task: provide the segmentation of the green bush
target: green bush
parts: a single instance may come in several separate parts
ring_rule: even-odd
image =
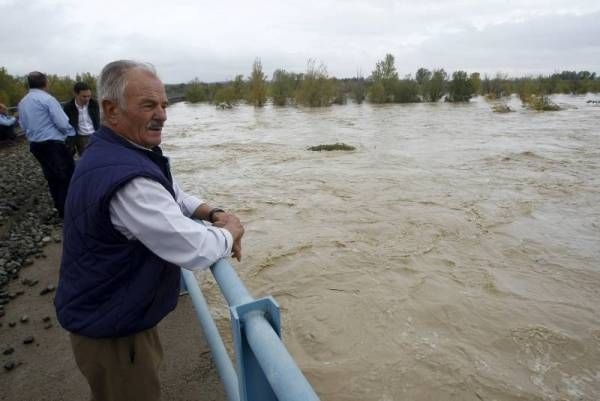
[[[395,85],[393,94],[394,102],[399,103],[411,103],[420,101],[419,94],[419,87],[417,82],[407,77],[407,79],[399,80]]]
[[[248,97],[248,102],[253,105],[257,107],[262,107],[266,103],[267,95],[267,90],[266,79],[265,75],[262,70],[262,62],[258,58],[254,61],[251,75],[248,84],[249,88]]]
[[[358,104],[362,104],[366,97],[367,93],[366,84],[364,78],[360,77],[356,77],[356,78],[350,81],[349,86],[350,97]]]
[[[275,105],[280,106],[285,106],[290,100],[294,98],[294,92],[296,88],[297,74],[289,73],[282,69],[276,69],[273,75],[270,87],[270,95]]]
[[[17,105],[21,98],[25,95],[27,91],[24,78],[12,77],[4,67],[0,67],[0,103],[2,103],[9,107],[13,107]]]
[[[387,98],[384,85],[381,81],[376,81],[370,86],[368,93],[369,102],[379,104],[387,102]]]
[[[549,97],[545,95],[530,95],[528,99],[524,103],[530,108],[537,111],[558,111],[562,109],[558,105],[551,101]]]
[[[460,70],[453,73],[452,77],[452,81],[449,83],[447,100],[451,102],[468,102],[471,98],[475,92],[473,85],[466,72]]]
[[[330,80],[332,81],[334,89],[334,96],[333,103],[339,105],[343,105],[347,103],[347,98],[345,89],[343,84],[335,79]]]
[[[302,77],[298,88],[296,92],[296,102],[302,105],[312,107],[317,107],[330,106],[333,102],[335,98],[335,85],[332,79],[329,79],[325,65],[321,63],[317,68],[313,59],[307,62],[307,71]]]
[[[189,83],[185,91],[185,100],[191,103],[195,103],[202,102],[208,100],[206,88],[197,78]]]
[[[434,70],[429,80],[424,81],[422,89],[422,95],[424,100],[430,102],[436,102],[440,100],[443,96],[446,90],[447,80],[447,73],[442,69]]]
[[[217,89],[214,96],[212,100],[214,104],[218,105],[223,104],[230,106],[236,103],[236,97],[235,88],[230,84],[221,87]]]
[[[399,78],[395,66],[395,61],[394,56],[390,54],[386,54],[385,58],[376,63],[376,66],[371,75],[371,80],[373,83],[369,96],[369,100],[373,103],[387,103],[394,102],[394,96],[397,89]]]

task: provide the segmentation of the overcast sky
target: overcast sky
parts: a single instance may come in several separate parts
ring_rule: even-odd
[[[440,1],[426,0],[395,1],[389,0],[330,0],[308,1],[264,0],[258,2],[218,0],[176,0],[156,2],[149,0],[0,0],[0,66],[5,66],[10,74],[21,75],[33,70],[62,75],[86,71],[98,74],[103,65],[110,61],[124,58],[152,62],[166,83],[186,82],[196,77],[203,81],[219,81],[231,79],[237,74],[249,75],[254,58],[259,57],[268,76],[278,67],[295,72],[304,72],[307,59],[312,58],[326,65],[330,75],[339,77],[368,76],[376,63],[388,53],[394,54],[400,75],[413,73],[421,66],[431,69],[441,67],[451,72],[457,69],[492,74],[500,71],[514,75],[521,75],[583,69],[600,72],[600,0],[483,0],[479,1],[455,0]]]

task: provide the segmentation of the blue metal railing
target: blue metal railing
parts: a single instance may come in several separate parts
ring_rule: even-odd
[[[223,383],[228,401],[319,401],[318,397],[281,341],[281,329],[279,307],[272,296],[255,300],[250,294],[229,262],[222,258],[212,266],[211,270],[230,308],[234,345],[236,357],[237,375],[195,277],[191,271],[182,269],[182,277],[191,298],[213,356],[220,377]]]

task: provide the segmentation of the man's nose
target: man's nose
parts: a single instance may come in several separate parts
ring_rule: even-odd
[[[167,119],[166,108],[165,108],[161,106],[157,107],[155,114],[155,118],[159,120],[164,121]]]

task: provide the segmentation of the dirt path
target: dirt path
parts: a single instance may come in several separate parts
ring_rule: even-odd
[[[58,325],[52,303],[54,292],[40,296],[41,291],[49,285],[56,285],[62,245],[53,243],[44,248],[45,257],[36,259],[33,265],[21,269],[18,279],[14,279],[4,290],[10,293],[25,292],[5,306],[5,316],[0,318],[0,360],[3,366],[11,361],[17,365],[9,372],[2,366],[0,374],[0,400],[21,401],[44,401],[89,400],[89,391],[86,383],[76,366],[71,351],[67,332]],[[223,390],[194,312],[189,297],[181,297],[178,307],[159,325],[165,356],[162,368],[163,400],[181,400],[216,401],[225,399]],[[30,286],[22,284],[23,279],[38,280],[36,285]],[[27,345],[22,341],[29,336],[35,337],[33,343]],[[44,317],[50,317],[51,328],[44,329],[48,322],[44,322]],[[4,351],[10,348],[15,349],[11,355],[4,355]],[[24,315],[28,316],[28,322],[20,322]],[[11,322],[16,323],[14,327],[9,327]]]

